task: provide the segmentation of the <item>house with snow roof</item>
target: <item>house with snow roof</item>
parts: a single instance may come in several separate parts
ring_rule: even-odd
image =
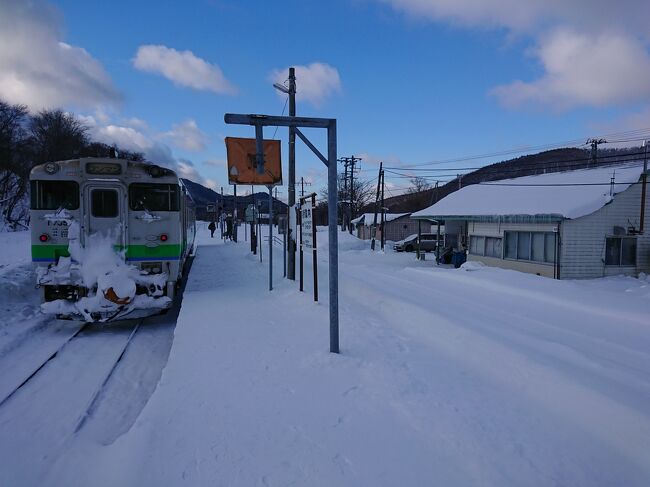
[[[418,221],[410,218],[411,213],[384,213],[384,231],[386,240],[398,241],[418,232]],[[374,223],[375,213],[364,213],[351,221],[357,237],[361,239],[367,240],[372,238],[374,231]],[[377,213],[377,227],[380,227],[381,214]],[[432,226],[426,221],[426,230],[422,229],[423,232],[428,232]],[[378,232],[376,238],[380,239],[380,232]]]
[[[486,264],[561,279],[592,278],[618,274],[633,275],[650,271],[650,213],[646,197],[643,227],[641,221],[643,164],[635,162],[614,166],[607,166],[494,181],[468,186],[449,195],[430,207],[412,214],[412,218],[445,223],[447,245],[466,251],[468,260]]]

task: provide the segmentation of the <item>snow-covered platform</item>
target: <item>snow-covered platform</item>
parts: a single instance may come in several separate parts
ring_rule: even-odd
[[[202,485],[418,486],[427,485],[550,486],[646,486],[650,473],[650,284],[647,279],[613,278],[589,281],[562,281],[478,266],[458,270],[436,268],[431,261],[418,262],[409,254],[369,252],[367,244],[341,233],[341,355],[328,354],[327,302],[313,304],[309,288],[301,295],[294,284],[277,277],[275,291],[267,291],[267,265],[248,253],[248,243],[224,243],[203,235],[187,286],[169,359],[159,385],[132,428],[107,446],[83,437],[68,440],[42,482],[51,485]],[[323,260],[320,295],[326,300],[327,268]],[[325,238],[320,238],[322,259],[326,259]],[[5,449],[11,440],[2,437]]]

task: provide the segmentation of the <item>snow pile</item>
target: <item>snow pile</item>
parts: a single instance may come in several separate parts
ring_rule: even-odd
[[[486,267],[484,263],[476,261],[466,261],[461,265],[460,269],[464,270],[465,271],[475,271],[484,269]]]
[[[360,216],[350,221],[353,224],[362,224],[368,226],[373,225],[375,213],[365,213]],[[384,221],[389,222],[407,215],[410,213],[384,213]],[[377,223],[381,222],[381,213],[377,213]]]
[[[171,299],[162,295],[167,279],[167,274],[144,275],[135,266],[127,264],[124,259],[124,252],[116,252],[114,248],[115,232],[93,234],[88,237],[85,246],[81,245],[79,224],[75,221],[71,221],[68,232],[70,257],[61,257],[56,265],[49,268],[39,268],[37,275],[37,284],[70,284],[81,285],[90,290],[89,294],[74,302],[62,299],[41,304],[41,310],[46,314],[80,315],[87,321],[96,321],[99,315],[99,321],[104,321],[125,315],[137,309],[163,309],[171,305]],[[137,285],[145,285],[149,290],[149,295],[136,295]]]
[[[149,211],[145,209],[142,215],[136,217],[136,218],[146,222],[147,223],[152,223],[152,222],[161,220],[162,218],[158,215],[151,214]]]
[[[73,217],[66,208],[60,208],[54,213],[44,215],[43,218],[51,222],[59,222],[64,221],[71,225]]]

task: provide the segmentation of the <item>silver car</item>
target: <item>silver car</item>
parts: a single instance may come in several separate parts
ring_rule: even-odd
[[[418,246],[418,234],[414,234],[394,243],[393,249],[399,252],[403,251],[410,252],[417,250]],[[422,233],[420,241],[420,251],[435,251],[437,246],[437,234],[427,233]]]

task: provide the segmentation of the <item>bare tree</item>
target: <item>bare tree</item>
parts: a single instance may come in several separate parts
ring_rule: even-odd
[[[24,225],[24,221],[28,216],[26,201],[27,185],[27,178],[30,167],[26,154],[26,132],[24,128],[28,114],[26,106],[22,105],[13,105],[0,101],[0,226],[7,224],[13,229],[18,225]]]
[[[29,126],[30,142],[33,152],[33,164],[39,164],[51,161],[65,160],[78,157],[88,145],[88,128],[81,123],[74,115],[60,110],[43,110],[31,118]]]
[[[360,180],[354,180],[354,190],[353,194],[350,190],[350,182],[346,187],[344,174],[339,174],[337,179],[339,208],[339,220],[347,215],[348,206],[353,195],[352,209],[355,215],[372,200],[375,191],[373,182]],[[326,187],[321,189],[320,195],[323,200],[327,200],[328,196],[328,191]]]
[[[416,194],[426,190],[431,189],[432,185],[428,181],[427,179],[417,176],[419,177],[414,177],[410,179],[411,186],[408,188],[407,193],[412,194]]]

